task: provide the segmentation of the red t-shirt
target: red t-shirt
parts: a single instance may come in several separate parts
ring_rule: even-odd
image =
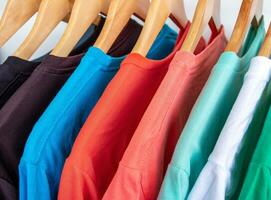
[[[103,198],[105,200],[110,200],[114,199],[123,200],[131,199],[142,200],[153,200],[157,198],[162,181],[171,158],[176,144],[193,106],[210,74],[211,70],[224,50],[226,43],[226,39],[222,28],[219,33],[200,54],[195,55],[190,53],[179,51],[175,56],[171,64],[167,73],[144,115],[131,140],[119,165],[117,172]]]
[[[110,83],[81,130],[77,138],[70,155],[65,164],[61,179],[59,194],[59,199],[67,200],[68,199],[88,199],[97,200],[101,199],[109,185],[114,175],[118,168],[118,165],[144,113],[168,70],[168,67],[172,60],[175,54],[180,48],[187,33],[190,25],[188,24],[186,28],[180,32],[177,43],[173,51],[169,56],[162,60],[151,60],[136,54],[130,54],[123,62],[119,71]],[[205,44],[202,39],[197,51],[200,51],[205,48]]]

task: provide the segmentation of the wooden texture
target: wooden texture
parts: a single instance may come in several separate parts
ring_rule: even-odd
[[[103,29],[94,46],[95,46],[107,53],[119,35],[120,33],[128,22],[132,15],[135,14],[140,17],[140,18],[145,19],[149,5],[149,0],[112,0],[109,9],[106,21]]]
[[[142,56],[146,56],[157,36],[161,30],[167,19],[170,15],[171,14],[180,25],[185,26],[188,20],[185,13],[184,4],[183,0],[152,0],[150,6],[145,22],[142,32],[133,50],[134,53],[138,53],[142,55]]]
[[[25,40],[19,48],[15,53],[14,56],[16,56],[25,59],[29,59],[37,49],[53,30],[71,11],[73,5],[73,1],[69,0],[42,0],[41,4],[38,11],[38,15],[32,28],[32,29],[28,35]]]
[[[1,47],[26,23],[38,10],[41,0],[9,0],[6,6],[3,14],[0,21],[0,47]]]
[[[204,30],[208,25],[209,21],[213,18],[215,24],[219,29],[220,23],[220,0],[199,0],[196,9],[191,26],[184,42],[182,46],[181,50],[193,53],[204,31]]]
[[[101,12],[105,14],[107,14],[107,12],[109,8],[110,0],[75,0],[70,19],[68,23],[68,25],[61,39],[52,52],[52,55],[64,57],[69,55],[72,50],[90,26]]]
[[[256,16],[256,22],[260,19],[262,14],[263,0],[243,0],[239,13],[234,29],[228,44],[226,48],[226,51],[230,51],[238,53],[239,52],[248,30],[250,25],[255,18]],[[257,23],[253,23],[253,25],[257,25]]]
[[[268,59],[271,55],[271,24],[270,22],[269,26],[264,42],[260,50],[259,55],[260,56],[268,57]]]

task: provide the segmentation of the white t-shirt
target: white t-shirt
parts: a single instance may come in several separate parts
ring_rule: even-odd
[[[271,78],[271,60],[265,57],[258,56],[252,59],[250,67],[245,77],[244,83],[236,101],[220,135],[215,147],[209,158],[207,163],[201,172],[193,188],[188,197],[189,200],[220,200],[225,199],[228,189],[230,188],[232,176],[231,170],[234,166],[235,156],[240,150],[242,147],[242,140],[251,122],[259,101],[264,90]]]

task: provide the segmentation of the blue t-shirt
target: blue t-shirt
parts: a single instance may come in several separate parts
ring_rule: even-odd
[[[25,147],[24,152],[19,165],[19,189],[20,199],[41,199],[56,199],[62,170],[64,163],[70,152],[74,141],[89,114],[99,99],[107,85],[115,75],[119,68],[121,63],[125,57],[114,58],[107,55],[98,48],[91,47],[82,60],[80,64],[54,99],[35,125],[29,137]],[[174,31],[167,26],[164,26],[148,55],[151,59],[161,59],[168,55],[174,47],[177,35]]]

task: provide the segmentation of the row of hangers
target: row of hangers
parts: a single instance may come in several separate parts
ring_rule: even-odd
[[[64,57],[69,55],[72,50],[91,24],[98,23],[100,14],[108,15],[107,16],[103,29],[94,45],[105,52],[109,50],[120,33],[133,14],[145,21],[142,32],[132,52],[146,56],[148,52],[166,21],[168,17],[181,26],[186,26],[188,19],[185,12],[184,4],[184,0],[86,0],[9,0],[0,21],[0,47],[4,45],[12,35],[16,33],[21,26],[37,12],[37,17],[32,29],[22,44],[13,55],[25,59],[29,59],[47,37],[61,21],[67,21],[68,24],[62,37],[51,53],[52,55]],[[217,27],[220,27],[220,0],[198,0],[196,10],[187,36],[182,46],[181,50],[189,52],[194,52],[195,48],[210,20],[214,22]],[[263,0],[243,0],[237,20],[232,34],[225,51],[232,51],[238,53],[241,47],[246,34],[250,25],[258,26],[262,15]],[[271,53],[271,25],[268,31],[267,37],[261,50],[260,55],[269,57]]]

